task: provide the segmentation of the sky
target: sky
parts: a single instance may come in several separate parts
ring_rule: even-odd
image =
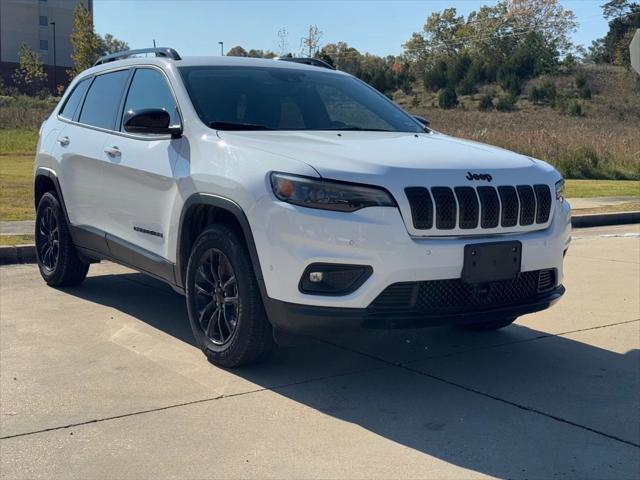
[[[456,6],[459,14],[467,14],[485,4],[495,4],[495,0],[413,0],[330,0],[318,1],[292,0],[288,1],[250,0],[94,0],[94,21],[97,32],[101,34],[110,33],[129,44],[131,48],[151,47],[155,39],[157,46],[173,47],[183,56],[220,54],[220,41],[224,42],[224,51],[238,44],[247,49],[277,50],[278,29],[287,29],[289,50],[299,54],[301,41],[311,23],[317,25],[323,33],[321,40],[322,44],[344,41],[361,51],[383,56],[401,54],[403,44],[413,33],[421,30],[427,17],[433,12]],[[604,36],[607,30],[607,23],[603,17],[600,5],[606,0],[561,0],[562,5],[576,14],[579,26],[573,37],[574,43],[589,46],[592,40]]]

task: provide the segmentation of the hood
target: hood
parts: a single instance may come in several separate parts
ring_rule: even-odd
[[[487,169],[503,169],[524,168],[532,165],[532,159],[500,148],[460,139],[437,133],[421,134],[398,132],[312,132],[308,131],[300,132],[285,131],[277,132],[240,132],[220,131],[219,136],[230,143],[250,147],[296,159],[312,166],[323,176],[346,172],[383,175],[393,169],[464,170]]]
[[[219,131],[218,135],[229,144],[239,148],[262,151],[303,162],[315,169],[322,178],[385,186],[390,189],[400,189],[413,185],[457,185],[469,184],[468,173],[482,176],[473,183],[484,183],[483,175],[490,174],[494,185],[528,183],[542,183],[553,184],[554,178],[559,176],[550,165],[501,148],[436,133],[373,132],[283,131],[261,131],[241,132]]]

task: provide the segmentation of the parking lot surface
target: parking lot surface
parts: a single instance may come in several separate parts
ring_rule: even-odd
[[[628,226],[577,230],[566,260],[566,296],[552,309],[522,318],[514,325],[498,332],[475,333],[453,328],[395,331],[361,331],[342,336],[315,339],[302,346],[279,349],[269,363],[230,371],[211,366],[193,343],[183,298],[156,281],[111,263],[93,265],[88,279],[78,288],[59,290],[45,287],[34,264],[0,267],[0,471],[3,478],[481,478],[639,478],[640,465],[640,228]]]

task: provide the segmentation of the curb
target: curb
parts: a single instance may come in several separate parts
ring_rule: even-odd
[[[640,223],[640,212],[622,212],[618,213],[597,214],[573,216],[571,222],[573,228],[584,228],[600,226]],[[14,246],[0,246],[0,265],[4,265],[26,263],[36,263],[35,245],[16,245]]]
[[[35,245],[17,245],[11,246],[0,246],[0,265],[16,264],[21,263],[36,263]]]
[[[606,213],[602,214],[593,214],[572,216],[571,222],[573,228],[582,228],[615,225],[640,223],[640,211],[636,211],[634,212]]]

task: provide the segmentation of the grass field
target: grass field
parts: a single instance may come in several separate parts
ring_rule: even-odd
[[[444,133],[498,146],[547,161],[559,169],[566,178],[581,179],[640,179],[640,77],[635,73],[616,67],[589,66],[582,68],[593,94],[590,100],[574,99],[575,74],[555,77],[551,79],[567,100],[580,102],[584,112],[582,116],[570,116],[563,113],[560,108],[534,105],[526,99],[526,89],[517,104],[517,110],[512,112],[478,112],[478,104],[482,93],[497,90],[495,86],[484,87],[478,94],[460,97],[460,105],[454,110],[444,110],[437,107],[437,95],[417,87],[410,96],[397,91],[393,99],[411,112],[429,119],[433,128]]]
[[[34,235],[0,235],[0,246],[30,244],[34,244]]]
[[[22,220],[34,218],[33,193],[33,164],[34,158],[32,154],[29,155],[0,155],[0,220]]]

